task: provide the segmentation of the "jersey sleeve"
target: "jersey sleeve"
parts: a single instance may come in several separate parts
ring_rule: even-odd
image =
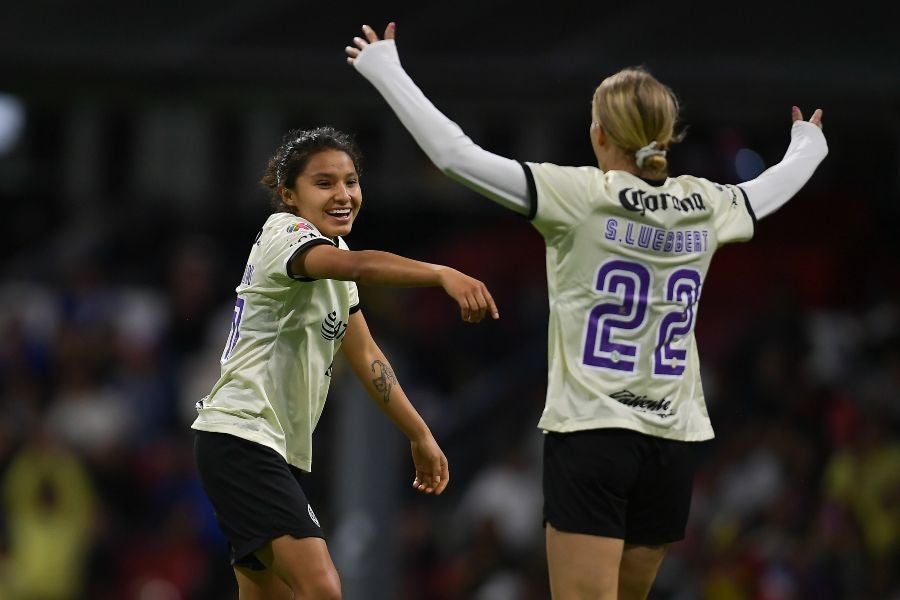
[[[756,218],[745,192],[740,186],[713,184],[713,224],[720,245],[737,242],[747,241],[752,238],[755,232]]]
[[[346,283],[348,287],[350,315],[361,309],[358,288],[354,281],[347,281]],[[339,237],[337,247],[341,249],[349,251],[349,248],[343,238]]]
[[[592,200],[596,195],[602,170],[592,167],[565,167],[547,163],[529,163],[524,163],[531,199],[531,217],[533,225],[546,238],[551,238],[564,232],[581,222],[584,216],[591,210]]]
[[[297,255],[313,246],[321,244],[335,245],[333,241],[319,232],[311,223],[299,217],[291,216],[278,224],[278,228],[273,234],[267,252],[267,262],[271,267],[273,277],[277,279],[285,278],[300,281],[313,281],[314,279],[306,277],[297,277],[291,274],[290,263]]]

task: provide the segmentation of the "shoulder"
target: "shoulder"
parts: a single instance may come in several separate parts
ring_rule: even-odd
[[[532,173],[536,175],[557,176],[564,176],[582,178],[599,178],[605,173],[595,166],[565,166],[552,163],[545,163],[525,162],[525,164]]]
[[[685,197],[698,193],[714,204],[719,204],[723,202],[728,202],[734,204],[742,203],[744,199],[744,192],[738,185],[718,183],[705,178],[689,175],[681,175],[670,179]]]
[[[579,188],[589,188],[599,184],[603,180],[604,172],[598,168],[591,166],[563,166],[550,163],[531,163],[524,163],[531,175],[538,191],[545,191]]]
[[[279,212],[271,215],[266,222],[265,226],[270,228],[276,233],[282,232],[288,234],[295,233],[301,231],[310,231],[319,234],[315,226],[308,221],[294,214],[283,212]]]
[[[279,245],[284,244],[294,246],[318,238],[330,241],[321,234],[312,223],[296,215],[282,212],[272,214],[267,220],[262,229],[262,238],[266,241]]]

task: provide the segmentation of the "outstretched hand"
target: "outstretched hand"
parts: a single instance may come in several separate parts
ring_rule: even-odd
[[[808,121],[821,129],[823,128],[822,121],[823,111],[820,109],[816,109]],[[791,112],[792,122],[801,121],[803,120],[803,115],[799,107],[793,105]]]
[[[452,297],[459,305],[461,317],[465,322],[472,323],[480,322],[488,315],[495,320],[499,318],[499,312],[492,296],[484,283],[449,267],[441,270],[441,283],[446,293]]]
[[[345,53],[348,55],[347,62],[352,65],[361,52],[371,43],[379,41],[378,35],[372,28],[367,25],[363,25],[362,29],[365,39],[358,37],[353,37],[353,44],[356,46],[345,46]],[[384,34],[384,40],[390,40],[395,39],[396,24],[392,22],[387,25]]]

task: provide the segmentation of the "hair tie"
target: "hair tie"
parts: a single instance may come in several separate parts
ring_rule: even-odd
[[[652,156],[666,156],[666,150],[657,149],[657,142],[654,140],[649,144],[641,148],[635,152],[636,163],[639,168],[643,168],[643,165],[646,159]]]

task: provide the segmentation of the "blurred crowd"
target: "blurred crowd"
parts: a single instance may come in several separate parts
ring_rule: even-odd
[[[0,290],[0,367],[3,416],[0,432],[0,481],[3,505],[0,533],[0,599],[194,599],[235,597],[225,546],[194,472],[189,427],[195,402],[214,380],[228,317],[228,291],[211,241],[186,239],[170,255],[163,287],[124,286],[111,278],[105,261],[89,253],[72,260],[60,281],[4,281]],[[713,271],[699,332],[707,397],[718,438],[706,445],[686,541],[673,546],[652,597],[762,600],[900,598],[900,304],[895,281],[852,306],[809,308],[800,304],[803,286],[770,288],[771,280],[752,278],[753,250],[724,249]],[[548,597],[542,544],[540,478],[541,435],[534,426],[543,401],[545,312],[540,240],[523,223],[503,221],[431,241],[433,257],[480,274],[501,304],[502,320],[481,329],[460,324],[451,303],[434,290],[362,292],[363,304],[376,335],[414,369],[400,377],[433,426],[451,461],[452,484],[440,500],[403,493],[398,518],[399,559],[395,572],[398,599],[535,600]],[[321,473],[311,488],[328,490],[329,448],[341,444],[327,415],[319,431]],[[519,249],[502,261],[483,261],[497,246]],[[737,271],[741,280],[733,289],[726,280]]]
[[[0,192],[11,208],[5,231],[0,316],[0,600],[211,600],[237,597],[226,546],[194,471],[190,428],[195,404],[214,383],[246,252],[266,214],[265,201],[241,210],[224,189],[250,190],[226,168],[208,179],[211,210],[178,213],[178,182],[169,184],[174,198],[157,211],[126,193],[132,179],[121,174],[82,215],[77,181],[70,184],[66,203],[50,192],[55,177],[28,178],[14,191],[7,176]],[[756,241],[719,251],[704,289],[697,331],[706,396],[717,437],[704,445],[686,540],[672,547],[652,594],[655,600],[900,600],[900,250],[896,239],[897,193],[867,194],[828,175],[835,151],[796,201],[760,223]],[[410,458],[397,431],[387,433],[389,451],[377,453],[346,432],[344,410],[359,403],[348,372],[336,364],[334,389],[315,437],[315,467],[305,484],[349,591],[359,564],[388,555],[381,585],[347,597],[374,600],[541,600],[549,598],[541,523],[541,433],[536,429],[546,385],[546,289],[542,241],[523,219],[492,208],[430,170],[420,158],[408,175],[415,197],[403,204],[366,207],[348,242],[352,248],[374,247],[456,267],[486,282],[500,306],[501,321],[474,326],[461,323],[454,305],[438,290],[361,289],[362,306],[370,326],[450,460],[451,484],[439,499],[412,492]],[[341,510],[348,464],[375,483],[367,489],[350,489],[361,505],[369,504],[375,525]],[[710,162],[701,128],[680,151],[679,173]],[[29,151],[38,165],[67,158],[44,156],[39,127]],[[392,179],[374,179],[373,198],[388,196]],[[362,144],[374,157],[391,150],[371,139]],[[125,159],[109,151],[104,158],[113,174]],[[702,174],[730,183],[737,175],[724,170]],[[4,174],[13,173],[14,156],[0,161]],[[503,131],[487,146],[502,152]],[[432,205],[416,204],[422,195],[441,199]],[[741,145],[716,148],[725,157]],[[45,208],[60,218],[35,217]],[[244,158],[258,168],[259,156]],[[836,211],[850,201],[856,209]]]

